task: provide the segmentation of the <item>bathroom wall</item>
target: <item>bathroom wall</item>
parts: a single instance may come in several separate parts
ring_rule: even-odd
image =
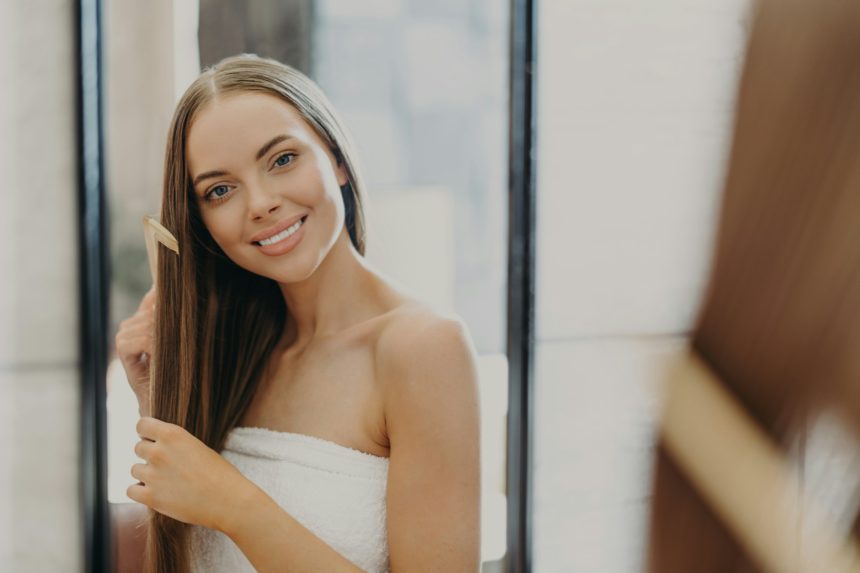
[[[654,386],[664,362],[682,348],[692,324],[705,281],[732,120],[732,110],[746,31],[749,0],[704,0],[694,3],[677,0],[569,0],[538,2],[537,284],[534,570],[538,573],[630,573],[642,570],[657,399]]]
[[[79,385],[77,193],[75,110],[75,6],[71,0],[5,0],[0,3],[0,433],[0,570],[18,573],[73,572],[84,570],[79,502]]]

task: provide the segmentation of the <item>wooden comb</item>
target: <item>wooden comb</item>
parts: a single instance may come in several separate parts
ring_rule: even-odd
[[[157,266],[158,244],[160,243],[178,255],[179,254],[178,241],[172,234],[153,217],[147,215],[143,217],[145,241],[146,248],[151,274],[154,282],[156,281],[157,271]]]
[[[672,365],[663,386],[664,400],[660,429],[667,450],[723,523],[766,571],[774,573],[857,573],[860,569],[860,549],[852,538],[845,539],[821,508],[804,490],[781,452],[736,399],[725,388],[716,375],[695,352],[689,352]],[[802,522],[806,530],[801,537],[798,527]]]

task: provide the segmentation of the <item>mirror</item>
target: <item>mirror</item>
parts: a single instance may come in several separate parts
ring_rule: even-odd
[[[342,116],[355,141],[365,177],[368,239],[366,261],[432,307],[458,314],[466,324],[476,349],[481,405],[482,526],[481,555],[484,571],[502,571],[506,548],[506,443],[508,380],[506,349],[506,291],[507,269],[509,2],[492,0],[426,3],[396,0],[357,3],[346,0],[260,0],[250,3],[228,0],[134,2],[130,0],[103,0],[104,26],[106,187],[110,227],[110,341],[123,320],[133,315],[152,282],[141,221],[146,214],[159,217],[167,131],[176,102],[202,69],[234,54],[253,53],[291,65],[316,81]],[[138,402],[114,351],[108,366],[107,389],[108,496],[115,521],[130,518],[127,488],[136,481],[128,471],[139,460],[132,449],[137,441]],[[117,570],[133,561],[126,540],[117,545]]]

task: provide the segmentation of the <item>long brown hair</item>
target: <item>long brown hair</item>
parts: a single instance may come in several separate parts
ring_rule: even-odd
[[[757,5],[738,97],[734,136],[709,287],[692,338],[692,346],[771,438],[785,450],[803,441],[811,415],[842,400],[858,408],[857,394],[850,398],[850,387],[858,385],[860,334],[860,3],[840,0],[765,0]],[[658,454],[652,511],[648,570],[655,573],[760,571],[760,567],[726,529],[661,445]],[[860,420],[857,409],[849,410],[849,419]]]
[[[151,397],[151,416],[183,427],[216,451],[221,451],[228,432],[237,424],[250,403],[273,350],[283,332],[290,314],[276,282],[241,269],[223,253],[204,226],[191,183],[186,160],[186,139],[195,115],[217,95],[241,92],[261,92],[274,95],[293,106],[326,143],[347,172],[348,183],[342,187],[347,231],[356,250],[363,255],[365,246],[365,221],[363,203],[363,187],[351,139],[334,109],[317,85],[298,71],[278,62],[248,54],[225,59],[202,73],[187,90],[176,107],[167,138],[161,221],[178,239],[180,256],[165,252],[159,258],[157,286],[158,297]],[[146,553],[147,569],[156,573],[184,573],[189,570],[188,525],[150,510]]]

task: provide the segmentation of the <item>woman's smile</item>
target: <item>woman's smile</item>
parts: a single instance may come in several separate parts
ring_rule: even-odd
[[[261,237],[251,242],[258,248],[261,253],[271,256],[277,256],[285,254],[293,250],[300,242],[304,235],[305,222],[308,216],[306,214],[292,224],[288,219],[280,223],[273,229],[255,236],[255,238]]]

